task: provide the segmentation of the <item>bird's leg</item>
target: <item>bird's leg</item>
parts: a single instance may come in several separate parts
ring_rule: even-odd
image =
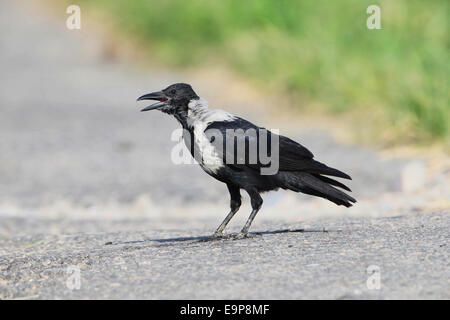
[[[239,188],[233,185],[227,184],[228,189],[231,197],[230,204],[231,211],[229,213],[217,229],[214,234],[213,237],[221,237],[225,228],[229,222],[233,217],[235,214],[239,209],[241,205],[241,197]]]
[[[251,199],[252,211],[246,223],[239,234],[237,236],[238,239],[241,239],[247,237],[248,233],[248,231],[253,221],[261,207],[263,202],[262,198],[256,190],[247,190],[248,193]]]
[[[238,209],[233,210],[233,208],[229,213],[224,220],[216,230],[213,235],[213,237],[218,238],[222,236],[225,228],[229,222],[238,210]]]

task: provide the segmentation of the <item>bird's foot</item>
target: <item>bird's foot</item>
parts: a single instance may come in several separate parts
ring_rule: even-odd
[[[225,236],[222,231],[216,231],[211,237],[211,239],[221,239],[225,237]]]
[[[242,239],[247,238],[249,237],[248,232],[245,232],[241,231],[241,232],[237,234],[234,238],[234,239],[238,240]]]
[[[241,231],[240,233],[236,234],[225,234],[222,232],[217,232],[217,231],[208,239],[211,240],[238,240],[247,238],[251,238],[257,236],[259,236],[259,234],[250,234],[247,232],[245,232]]]
[[[238,240],[246,238],[248,235],[244,233],[240,233],[238,234],[233,238],[236,240]]]

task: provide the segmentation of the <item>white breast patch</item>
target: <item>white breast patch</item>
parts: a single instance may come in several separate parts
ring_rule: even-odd
[[[216,151],[214,145],[211,144],[204,132],[207,126],[211,123],[217,121],[232,121],[235,117],[226,111],[209,109],[208,106],[207,101],[203,99],[193,100],[188,104],[188,115],[187,122],[189,127],[193,129],[195,147],[196,147],[200,154],[202,159],[200,165],[206,172],[213,173],[217,172],[218,169],[224,165],[223,160]]]

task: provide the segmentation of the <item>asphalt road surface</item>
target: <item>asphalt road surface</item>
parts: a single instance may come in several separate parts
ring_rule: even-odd
[[[225,186],[207,176],[196,165],[174,165],[169,155],[176,142],[169,140],[177,121],[161,114],[141,114],[135,100],[140,95],[179,81],[190,82],[213,105],[224,103],[212,79],[201,79],[185,73],[155,69],[140,69],[136,66],[105,58],[103,44],[87,20],[80,32],[65,29],[65,11],[59,18],[40,6],[23,1],[1,1],[0,6],[0,260],[0,299],[106,298],[169,299],[291,299],[320,298],[335,299],[450,298],[449,248],[450,212],[449,170],[429,163],[425,158],[399,158],[382,156],[370,149],[339,143],[321,130],[291,130],[284,133],[307,145],[320,160],[349,173],[354,179],[350,184],[359,203],[348,210],[319,199],[283,192],[264,195],[265,204],[252,227],[249,239],[209,241],[209,236],[228,212],[228,196]],[[237,99],[233,106],[221,106],[271,128],[275,120],[263,117],[259,104]],[[251,211],[245,196],[245,203],[227,231],[237,233]],[[285,128],[297,127],[293,119]]]

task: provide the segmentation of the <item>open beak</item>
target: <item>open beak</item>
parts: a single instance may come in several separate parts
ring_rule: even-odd
[[[141,110],[142,111],[147,111],[157,109],[166,105],[167,105],[168,99],[166,95],[161,91],[157,92],[155,92],[148,94],[146,94],[138,98],[137,101],[146,100],[156,100],[160,102],[158,102],[153,104]]]

